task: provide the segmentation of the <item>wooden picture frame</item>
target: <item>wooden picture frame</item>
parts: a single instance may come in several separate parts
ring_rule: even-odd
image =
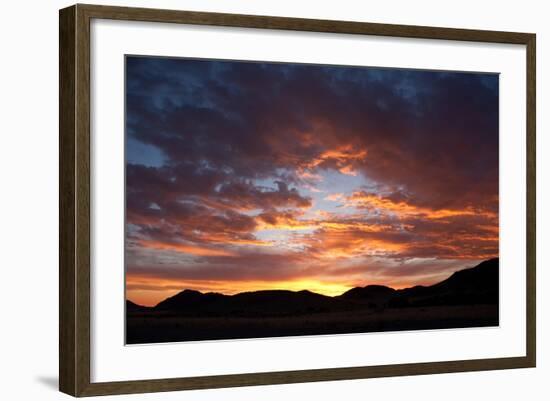
[[[353,379],[455,372],[534,367],[536,358],[535,229],[535,50],[536,38],[535,34],[337,21],[179,11],[87,5],[80,4],[60,10],[59,22],[60,34],[60,102],[59,106],[60,138],[60,197],[59,208],[60,224],[59,363],[59,391],[75,396],[87,396],[243,386]],[[526,356],[513,357],[358,367],[352,367],[226,375],[92,383],[90,377],[90,296],[90,92],[90,20],[101,19],[156,22],[249,28],[265,28],[283,30],[465,41],[526,45],[527,94],[526,138],[527,144],[527,175],[526,280]]]

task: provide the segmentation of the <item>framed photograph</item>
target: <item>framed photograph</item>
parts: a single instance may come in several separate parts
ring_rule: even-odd
[[[75,5],[60,11],[60,391],[75,396],[84,396],[535,367],[535,34],[86,5]]]

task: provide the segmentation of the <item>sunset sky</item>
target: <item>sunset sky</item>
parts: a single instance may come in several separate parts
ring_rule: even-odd
[[[250,290],[275,289],[308,290],[335,296],[353,287],[379,283],[396,288],[438,282],[457,270],[475,265],[478,261],[498,256],[498,74],[440,72],[376,68],[158,58],[129,56],[126,60],[126,211],[127,215],[126,268],[127,298],[141,305],[152,305],[184,289],[230,294]]]

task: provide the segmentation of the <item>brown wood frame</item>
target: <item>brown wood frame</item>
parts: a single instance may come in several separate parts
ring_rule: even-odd
[[[60,125],[59,218],[60,229],[59,244],[60,266],[59,309],[59,391],[75,396],[86,396],[259,385],[411,375],[533,367],[536,363],[535,194],[535,128],[536,34],[351,22],[182,11],[87,5],[78,4],[61,10],[59,16],[60,44],[60,86],[59,121]],[[401,37],[517,44],[526,46],[527,86],[527,239],[526,243],[527,291],[526,356],[501,358],[307,370],[127,381],[91,383],[90,378],[90,105],[90,22],[92,18],[253,28],[259,28]]]

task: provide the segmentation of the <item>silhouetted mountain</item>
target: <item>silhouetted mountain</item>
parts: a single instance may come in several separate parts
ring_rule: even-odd
[[[238,294],[231,297],[231,306],[234,312],[247,314],[251,313],[256,314],[278,315],[323,312],[346,309],[347,303],[335,301],[334,298],[304,290],[296,292],[284,290],[270,290],[266,291],[247,292]]]
[[[204,294],[198,291],[186,289],[186,290],[166,299],[158,304],[153,308],[156,310],[176,310],[182,313],[188,313],[205,312],[211,309],[214,311],[224,305],[225,301],[231,297],[218,293],[214,293],[212,292]]]
[[[187,289],[159,303],[153,308],[146,308],[127,301],[127,310],[131,312],[144,310],[163,311],[185,316],[225,316],[248,317],[287,316],[316,313],[351,311],[372,308],[451,305],[498,304],[499,276],[499,259],[492,259],[481,263],[475,267],[458,271],[442,282],[429,286],[419,286],[398,290],[380,285],[369,285],[365,287],[356,287],[339,296],[331,297],[304,290],[300,291],[274,290],[247,292],[231,295],[210,292],[206,293]]]
[[[127,312],[133,312],[146,311],[152,309],[150,308],[145,306],[139,305],[129,300],[127,300],[126,303],[126,308]]]
[[[213,316],[223,315],[230,316],[263,316],[292,315],[305,313],[324,312],[335,310],[345,310],[349,305],[345,302],[340,302],[333,298],[304,290],[296,292],[285,290],[270,290],[240,293],[233,295],[225,295],[217,293],[202,293],[191,290],[185,290],[159,303],[154,310],[176,311],[180,314],[188,315]]]
[[[418,286],[406,289],[398,290],[395,295],[389,302],[389,306],[412,306],[445,305],[490,304],[497,304],[499,297],[499,260],[495,258],[483,262],[475,267],[458,271],[454,273],[447,279],[431,286]]]
[[[357,301],[366,301],[377,300],[383,298],[387,298],[391,296],[395,293],[395,289],[382,285],[368,285],[365,287],[356,287],[343,293],[343,294],[339,296],[340,298],[356,300]]]

